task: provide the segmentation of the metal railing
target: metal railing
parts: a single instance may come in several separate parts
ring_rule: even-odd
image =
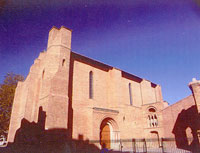
[[[176,142],[175,138],[163,138],[159,139],[123,139],[111,141],[107,141],[107,144],[108,142],[111,149],[110,150],[123,152],[130,153],[191,153],[191,151],[183,149],[184,148],[179,148],[176,146]],[[99,147],[100,148],[101,146],[99,141],[88,141],[91,143]],[[191,139],[188,139],[188,141],[191,141]]]
[[[118,152],[127,153],[191,153],[195,153],[199,152],[200,149],[198,149],[199,144],[196,144],[196,148],[192,145],[194,144],[194,140],[192,139],[187,139],[187,141],[188,145],[182,145],[181,147],[177,147],[177,141],[183,141],[183,139],[178,140],[174,138],[162,138],[160,139],[129,139],[109,140],[105,140],[102,142],[106,143],[108,150],[109,148],[109,153],[120,153]],[[20,143],[12,144],[6,148],[4,149],[10,149],[9,147],[13,148],[13,146],[11,145],[14,145],[15,150],[25,149],[34,150],[36,151],[34,153],[44,149],[48,151],[56,150],[57,152],[76,153],[97,153],[101,152],[102,147],[100,141],[101,140],[68,140],[64,142],[60,141],[58,142],[49,140],[46,142],[41,142],[37,144],[28,144],[25,142]],[[199,150],[194,152],[194,148]],[[62,151],[57,151],[60,149]],[[19,150],[17,153],[20,152]]]

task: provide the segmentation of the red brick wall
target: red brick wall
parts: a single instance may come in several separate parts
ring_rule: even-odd
[[[164,137],[174,137],[174,134],[172,132],[178,116],[181,111],[186,110],[192,106],[195,105],[194,99],[192,95],[191,95],[187,97],[166,108],[162,111],[163,115],[163,123],[164,133]]]

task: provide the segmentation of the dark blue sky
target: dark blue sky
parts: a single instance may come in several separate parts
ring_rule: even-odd
[[[97,0],[93,1],[75,0],[46,0],[45,2],[41,0],[9,0],[0,12],[0,82],[2,82],[6,73],[13,72],[27,76],[30,67],[41,51],[46,50],[48,33],[52,26],[59,27],[63,25],[73,30],[72,37],[72,50],[86,56],[126,71],[161,85],[164,99],[171,104],[191,94],[191,92],[187,85],[191,81],[193,77],[200,78],[200,8],[196,1],[190,0],[167,0],[163,1],[157,0]]]

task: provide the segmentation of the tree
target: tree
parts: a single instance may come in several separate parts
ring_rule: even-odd
[[[0,84],[0,135],[3,134],[7,133],[9,126],[10,119],[12,107],[15,91],[15,90],[17,86],[18,81],[23,81],[24,79],[25,78],[21,75],[16,74],[12,73],[7,73],[4,80],[2,84]]]

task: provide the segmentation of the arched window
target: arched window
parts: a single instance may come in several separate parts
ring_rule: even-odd
[[[92,99],[93,97],[93,72],[91,70],[89,73],[89,98]]]
[[[132,105],[132,94],[131,83],[129,83],[129,95],[130,101],[130,105]]]
[[[157,111],[153,108],[149,108],[149,112],[155,112]]]
[[[149,114],[148,117],[148,127],[151,127],[151,118]]]
[[[156,114],[154,114],[154,124],[157,128],[158,125],[158,122]]]
[[[188,126],[185,130],[186,137],[188,141],[188,144],[191,145],[191,142],[192,144],[194,137],[193,139],[193,134],[191,133],[193,133],[191,128],[189,127]],[[198,135],[198,134],[197,133],[197,135]]]
[[[158,125],[158,118],[156,114],[156,109],[151,107],[148,109],[148,123],[149,127],[157,127]]]

